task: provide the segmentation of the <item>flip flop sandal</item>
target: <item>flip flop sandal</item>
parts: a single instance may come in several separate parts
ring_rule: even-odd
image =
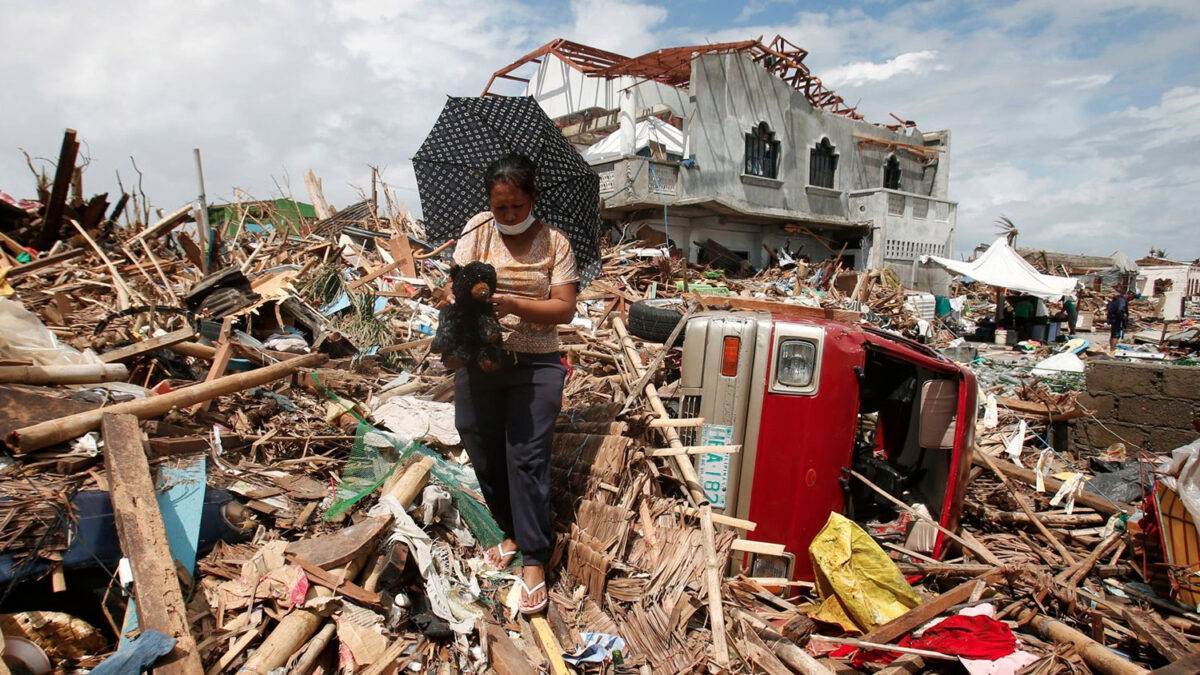
[[[544,588],[546,585],[544,581],[539,583],[531,588],[526,585],[522,579],[518,579],[516,583],[519,585],[523,592],[519,609],[520,613],[527,616],[538,614],[544,610],[548,603],[548,594],[541,602],[536,605],[531,606],[524,604],[525,599],[540,589]]]
[[[514,548],[515,549],[506,552],[503,548],[503,543],[501,543],[496,545],[496,549],[500,563],[499,565],[493,565],[485,560],[485,564],[491,569],[497,571],[502,571],[508,568],[510,563],[505,563],[505,560],[514,557],[518,549]]]

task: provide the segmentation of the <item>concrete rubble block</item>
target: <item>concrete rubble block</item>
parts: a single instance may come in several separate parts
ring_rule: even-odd
[[[1192,367],[1174,366],[1164,368],[1162,390],[1164,395],[1194,400],[1200,400],[1200,367]]]
[[[1087,391],[1092,392],[1116,392],[1128,394],[1153,395],[1159,393],[1162,366],[1158,364],[1129,363],[1115,360],[1103,360],[1089,363],[1087,371]]]
[[[1109,394],[1100,393],[1096,394],[1088,393],[1084,393],[1079,396],[1077,400],[1077,404],[1089,411],[1097,417],[1103,418],[1107,418],[1113,415],[1116,409],[1116,397]]]
[[[1147,439],[1145,450],[1157,453],[1168,453],[1195,440],[1199,434],[1192,431],[1187,431],[1176,429],[1155,428],[1150,430]]]
[[[1134,424],[1167,427],[1178,429],[1189,429],[1194,418],[1194,402],[1185,399],[1163,398],[1139,396],[1122,396],[1119,398],[1117,419]]]
[[[1102,426],[1099,422],[1089,421],[1080,425],[1074,439],[1078,448],[1082,449],[1090,447],[1094,452],[1102,451],[1113,443],[1120,442],[1126,443],[1127,447],[1131,445],[1143,446],[1147,439],[1146,432],[1140,427],[1112,422],[1107,422]]]

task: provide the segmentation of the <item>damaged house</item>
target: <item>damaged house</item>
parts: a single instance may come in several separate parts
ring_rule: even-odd
[[[601,176],[602,214],[615,228],[650,242],[669,240],[693,262],[726,265],[735,257],[761,268],[782,250],[817,261],[841,254],[844,266],[861,270],[890,264],[906,268],[920,255],[953,255],[956,203],[948,199],[950,131],[920,132],[912,121],[886,126],[870,123],[812,74],[803,61],[807,53],[778,36],[768,44],[759,40],[661,49],[633,59],[564,40],[553,41],[494,73],[483,95],[521,93],[534,97]],[[498,90],[505,81],[524,85],[520,92]]]

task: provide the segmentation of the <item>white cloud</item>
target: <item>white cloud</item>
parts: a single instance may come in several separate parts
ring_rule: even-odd
[[[573,22],[563,35],[557,35],[594,47],[611,51],[631,57],[640,55],[655,48],[666,46],[660,42],[655,32],[668,19],[668,10],[648,3],[633,2],[626,0],[572,0],[570,4]]]
[[[852,63],[829,70],[822,76],[822,81],[831,86],[847,85],[852,86],[860,86],[866,83],[886,81],[900,75],[921,73],[931,70],[942,70],[946,67],[934,62],[938,53],[932,49],[901,54],[883,63],[875,63],[867,61]]]
[[[1112,81],[1114,74],[1096,74],[1061,78],[1047,82],[1047,87],[1059,87],[1070,88],[1081,90],[1094,89],[1105,85]]]

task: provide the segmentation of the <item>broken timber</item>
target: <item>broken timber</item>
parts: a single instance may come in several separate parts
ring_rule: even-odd
[[[155,417],[171,410],[264,384],[290,375],[303,368],[317,366],[328,360],[327,355],[315,353],[248,372],[223,377],[158,396],[120,403],[101,409],[84,412],[10,431],[4,440],[14,454],[22,454],[75,438],[99,427],[103,414],[130,414],[140,418]]]
[[[189,627],[188,615],[168,544],[166,529],[158,506],[149,464],[144,451],[137,418],[131,415],[103,413],[102,428],[106,448],[105,465],[109,481],[115,523],[122,550],[132,565],[139,620],[143,628],[157,630],[175,638],[175,647],[153,670],[158,675],[198,675],[203,672],[202,663]]]

